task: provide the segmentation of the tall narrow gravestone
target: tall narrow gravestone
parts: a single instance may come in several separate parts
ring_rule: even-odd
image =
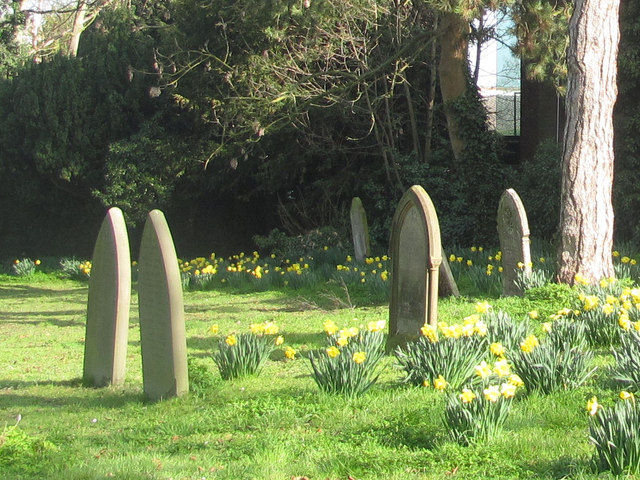
[[[507,189],[503,194],[499,203],[497,221],[500,246],[502,253],[502,267],[503,295],[519,295],[523,293],[516,283],[518,272],[523,271],[525,275],[531,275],[530,234],[526,212],[519,196],[513,189]]]
[[[350,212],[350,216],[352,235],[354,246],[354,254],[356,261],[363,262],[365,258],[371,255],[370,241],[366,214],[361,199],[358,197],[354,197],[352,201]]]
[[[126,353],[128,337],[129,312],[131,289],[131,270],[129,245],[126,227],[121,209],[111,207],[106,214],[97,237],[92,258],[92,269],[89,284],[83,375],[84,382],[92,386],[121,385],[125,380]]]
[[[153,400],[182,395],[188,391],[186,341],[182,287],[177,258],[171,234],[163,213],[157,209],[148,214],[141,241],[139,257],[139,278],[138,283],[143,381],[145,395]]]
[[[392,276],[389,326],[388,349],[403,344],[418,337],[422,326],[426,323],[435,325],[437,318],[438,280],[442,254],[439,225],[435,209],[429,197],[421,186],[412,186],[403,196],[398,205],[392,223],[390,246],[392,261]]]

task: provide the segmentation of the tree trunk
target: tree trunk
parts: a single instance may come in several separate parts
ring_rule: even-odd
[[[447,13],[442,16],[440,27],[440,41],[441,51],[439,67],[440,86],[449,135],[456,163],[460,161],[466,142],[462,135],[454,110],[451,106],[451,102],[457,100],[465,94],[468,84],[468,62],[467,58],[468,48],[468,34],[470,30],[469,23],[461,15],[454,13]]]
[[[425,130],[424,151],[423,161],[428,164],[431,159],[431,146],[433,134],[433,128],[434,110],[436,90],[437,74],[437,67],[436,63],[437,55],[437,46],[436,42],[432,42],[429,57],[429,63],[430,67],[429,74],[429,86],[427,106]],[[436,17],[434,21],[434,29],[438,29],[438,17]]]
[[[84,30],[84,25],[86,13],[86,9],[87,5],[85,0],[78,0],[77,7],[74,19],[71,36],[69,43],[68,54],[74,58],[77,54],[81,32]]]
[[[560,223],[561,241],[558,258],[558,280],[567,283],[574,283],[576,274],[580,274],[592,283],[602,278],[614,276],[611,256],[613,229],[612,187],[614,154],[613,149],[613,109],[617,94],[616,78],[617,68],[616,61],[619,37],[618,14],[620,0],[576,0],[575,7],[569,26],[570,43],[567,54],[569,71],[566,105],[567,109],[567,120],[564,137]]]

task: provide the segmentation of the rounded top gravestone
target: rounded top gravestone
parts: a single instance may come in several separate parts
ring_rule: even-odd
[[[129,245],[126,226],[121,210],[117,208],[110,208],[103,221],[96,240],[93,254],[87,306],[87,316],[83,373],[83,379],[87,384],[98,387],[123,384],[125,377],[126,351],[127,347],[131,288],[131,270]]]
[[[176,254],[170,231],[163,213],[157,209],[148,214],[141,241],[139,260],[139,276],[138,285],[144,393],[151,399],[158,399],[182,395],[188,391],[188,383],[185,328],[181,278]]]
[[[426,323],[435,324],[437,319],[438,275],[442,258],[442,254],[439,225],[435,209],[428,195],[420,185],[411,187],[403,196],[396,209],[392,224],[390,247],[392,262],[392,278],[390,307],[388,349],[418,337],[422,326]]]
[[[503,295],[521,295],[523,292],[516,282],[520,270],[526,275],[531,274],[530,234],[526,212],[519,196],[513,189],[507,189],[503,194],[499,202],[497,220],[498,232],[502,257],[502,263]]]

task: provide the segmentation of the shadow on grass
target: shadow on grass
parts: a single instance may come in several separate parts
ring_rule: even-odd
[[[78,288],[61,290],[45,288],[40,288],[27,285],[13,285],[9,286],[0,286],[0,298],[32,298],[45,296],[46,297],[66,297],[68,300],[68,296],[81,294],[86,295],[87,287],[82,287]]]
[[[0,409],[23,407],[61,407],[74,406],[80,408],[87,408],[114,409],[121,408],[132,402],[139,403],[146,402],[142,393],[133,393],[112,391],[108,389],[91,389],[78,386],[74,388],[82,389],[75,395],[56,394],[56,396],[48,396],[28,394],[12,393],[4,393],[0,394]],[[44,382],[38,382],[37,385],[44,385]]]
[[[520,465],[524,468],[536,474],[536,478],[547,479],[569,479],[573,477],[579,472],[590,471],[590,462],[582,459],[578,459],[567,456],[563,456],[558,458],[541,460],[534,462],[527,462]]]
[[[18,313],[12,312],[0,312],[0,323],[6,324],[29,325],[35,325],[48,324],[60,327],[79,326],[85,326],[85,320],[65,320],[54,318],[49,319],[43,317],[51,316],[59,316],[72,315],[76,316],[80,315],[84,316],[87,312],[84,310],[79,310],[75,311],[45,312],[22,312]],[[36,318],[36,320],[26,320],[27,317]],[[5,320],[3,319],[8,317],[12,317],[15,319]],[[43,318],[37,319],[42,316]]]
[[[37,386],[48,386],[71,387],[82,387],[82,378],[75,378],[73,379],[60,381],[54,380],[31,381],[11,380],[0,380],[0,389],[22,389]]]

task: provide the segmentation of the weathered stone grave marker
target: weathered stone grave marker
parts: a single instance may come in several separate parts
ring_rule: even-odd
[[[163,213],[158,210],[153,210],[148,215],[145,225],[140,246],[138,291],[144,392],[148,398],[155,400],[185,394],[188,390],[188,381],[185,324],[181,278],[174,246],[170,231]]]
[[[87,306],[87,321],[86,326],[83,377],[84,382],[91,386],[100,387],[108,385],[121,385],[125,380],[126,353],[128,338],[129,315],[131,288],[131,269],[129,245],[125,221],[120,208],[110,208],[107,213],[100,228],[94,248]]]
[[[350,218],[354,248],[354,254],[356,261],[361,262],[371,255],[370,240],[366,212],[364,209],[361,199],[358,197],[354,197],[352,201],[350,212]]]
[[[523,293],[516,283],[518,272],[523,270],[525,275],[531,274],[530,234],[526,212],[519,196],[513,189],[507,189],[503,194],[499,203],[497,221],[500,246],[502,253],[502,278],[504,295],[519,295]],[[524,267],[518,268],[519,263]]]
[[[426,323],[435,325],[437,319],[438,279],[442,256],[439,224],[435,210],[430,198],[421,186],[414,185],[404,194],[397,207],[392,224],[390,246],[392,261],[392,277],[389,326],[388,349],[403,344],[418,337],[422,326]]]

